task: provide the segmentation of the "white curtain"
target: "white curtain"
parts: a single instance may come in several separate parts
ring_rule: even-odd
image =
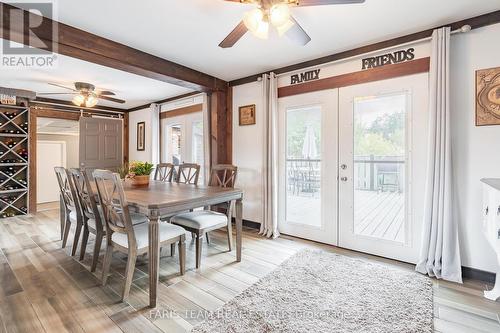
[[[210,164],[211,160],[210,151],[211,140],[210,131],[210,119],[208,102],[208,98],[205,93],[203,96],[203,139],[204,161],[204,180],[205,184],[208,184],[210,177]]]
[[[160,138],[159,134],[161,105],[153,103],[150,105],[151,127],[151,163],[156,164],[160,163]]]
[[[269,237],[275,238],[279,236],[278,225],[278,188],[277,184],[278,176],[277,166],[278,154],[278,94],[277,79],[274,73],[262,75],[262,95],[264,122],[264,148],[263,183],[264,187],[263,198],[263,220],[260,229],[260,234]]]
[[[453,196],[451,144],[449,87],[450,83],[449,72],[450,60],[450,27],[433,30],[429,88],[429,126],[427,174],[424,211],[422,244],[419,261],[416,267],[417,271],[437,278],[462,283],[458,234],[458,224],[453,212],[452,200]]]

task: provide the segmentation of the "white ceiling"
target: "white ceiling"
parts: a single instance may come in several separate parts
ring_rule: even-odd
[[[313,39],[306,47],[296,45],[285,38],[272,37],[268,40],[259,40],[247,33],[232,49],[221,49],[217,45],[234,27],[251,6],[220,0],[150,0],[146,1],[128,0],[92,0],[80,1],[54,0],[59,8],[57,20],[144,51],[187,66],[226,80],[231,80],[364,45],[415,32],[500,9],[500,0],[368,0],[363,4],[307,7],[293,9],[293,14]]]
[[[74,88],[74,81],[93,83],[99,90],[110,90],[116,93],[116,98],[127,100],[125,104],[120,104],[107,101],[99,101],[99,105],[126,109],[191,92],[192,90],[174,85],[102,66],[58,54],[55,68],[31,69],[8,69],[2,68],[0,79],[0,86],[12,88],[32,90],[38,93],[48,92],[53,93],[65,93],[69,90],[48,85],[48,82]],[[44,97],[70,101],[73,95],[49,95]]]

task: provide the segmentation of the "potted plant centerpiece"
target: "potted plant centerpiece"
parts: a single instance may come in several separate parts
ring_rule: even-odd
[[[135,161],[130,163],[129,168],[128,178],[131,179],[132,185],[137,186],[145,186],[149,185],[149,181],[150,175],[154,167],[151,163],[147,162]]]

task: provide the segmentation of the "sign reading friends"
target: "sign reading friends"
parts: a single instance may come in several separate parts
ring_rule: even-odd
[[[319,77],[320,69],[316,69],[314,70],[308,71],[301,73],[292,75],[291,78],[291,85],[296,84],[302,83],[310,81],[319,79]]]
[[[362,70],[369,69],[379,67],[387,65],[395,64],[407,61],[412,61],[415,57],[415,48],[410,48],[406,50],[402,50],[391,53],[369,58],[362,59]]]

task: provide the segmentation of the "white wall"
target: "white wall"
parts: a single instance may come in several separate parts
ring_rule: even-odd
[[[129,161],[152,161],[152,141],[151,118],[151,110],[148,108],[142,110],[130,112],[129,115]],[[137,151],[137,123],[145,121],[145,151]]]
[[[453,150],[456,192],[456,204],[459,222],[462,260],[463,266],[490,271],[496,271],[495,255],[482,233],[482,194],[479,179],[485,177],[500,178],[500,126],[475,127],[475,70],[495,67],[500,67],[500,46],[498,42],[500,34],[500,24],[474,30],[466,34],[457,35],[452,38],[451,49],[452,56],[451,67],[451,101]]]
[[[244,201],[243,218],[252,221],[260,223],[262,221],[263,211],[262,195],[263,189],[263,176],[262,172],[263,164],[263,116],[263,111],[261,95],[261,82],[255,82],[239,86],[233,87],[233,164],[238,166],[238,172],[237,187],[244,189]],[[256,104],[256,125],[239,126],[239,114],[238,107],[251,104]]]
[[[500,34],[499,24],[452,36],[451,89],[452,131],[457,215],[459,226],[462,260],[462,265],[491,272],[496,271],[495,256],[481,232],[481,186],[479,180],[484,177],[500,177],[500,149],[497,148],[500,141],[500,126],[475,127],[475,70],[500,66],[500,45],[497,41]],[[233,163],[240,168],[238,184],[244,191],[244,218],[258,223],[262,222],[262,151],[263,147],[261,87],[260,81],[239,86],[233,87]],[[321,67],[320,78],[361,70],[361,57]],[[247,104],[257,104],[257,124],[252,126],[238,126],[238,107]],[[426,57],[430,55],[430,47],[427,41],[415,46],[416,58]],[[279,86],[290,85],[289,74],[279,77]],[[391,52],[386,50],[373,55]]]

